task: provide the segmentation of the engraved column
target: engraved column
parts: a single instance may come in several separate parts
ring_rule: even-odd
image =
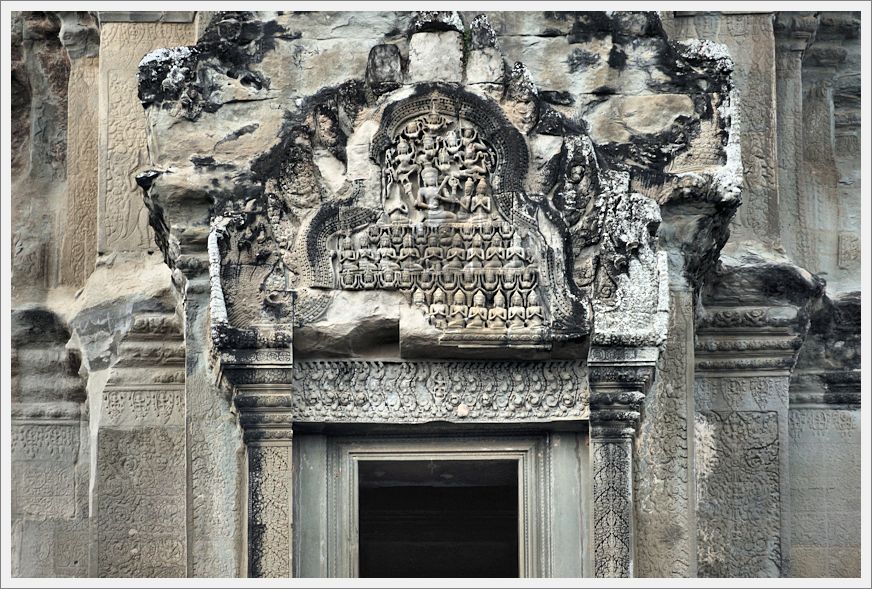
[[[247,545],[246,549],[248,577],[270,577],[277,578],[293,576],[293,488],[292,465],[293,438],[290,383],[292,374],[292,353],[290,349],[258,349],[229,352],[222,355],[222,368],[235,387],[234,401],[239,414],[239,422],[243,429],[247,460]]]
[[[634,518],[632,465],[633,461],[633,439],[639,419],[639,407],[644,398],[657,356],[656,350],[596,347],[591,350],[589,361],[591,393],[590,402],[590,422],[593,507],[593,565],[595,577],[628,578],[634,575]]]
[[[795,306],[709,307],[699,316],[695,357],[695,456],[697,519],[698,573],[700,577],[780,577],[788,571],[790,535],[787,437],[788,419],[788,382],[803,335],[803,319]]]
[[[818,17],[813,13],[779,12],[775,21],[777,125],[779,215],[782,241],[789,255],[801,265],[805,265],[812,255],[810,251],[814,246],[809,234],[809,203],[804,200],[805,193],[800,186],[800,179],[805,175],[802,170],[803,144],[803,113],[802,62],[803,54],[818,25]]]
[[[70,75],[68,87],[67,134],[67,164],[68,198],[65,204],[65,228],[63,232],[58,270],[60,284],[82,287],[94,268],[96,257],[97,190],[97,170],[98,94],[93,91],[97,85],[99,65],[99,32],[96,21],[90,13],[78,12],[57,12],[62,21],[60,36],[70,60]]]

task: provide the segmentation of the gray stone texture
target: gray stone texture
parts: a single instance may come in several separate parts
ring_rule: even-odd
[[[455,451],[472,429],[511,441],[529,430],[540,440],[528,453],[530,540],[523,570],[556,576],[643,577],[852,577],[860,570],[860,15],[852,12],[177,12],[21,12],[12,14],[12,498],[12,575],[19,577],[317,577],[351,569],[353,540],[336,517],[345,511],[327,501],[351,479],[327,477],[340,444],[387,433],[383,447],[428,449],[425,436],[438,432]]]

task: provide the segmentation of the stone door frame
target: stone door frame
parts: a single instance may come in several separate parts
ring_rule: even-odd
[[[329,508],[328,539],[328,570],[331,577],[359,577],[359,559],[358,464],[363,461],[383,460],[513,460],[518,462],[518,486],[519,516],[518,529],[519,551],[519,577],[550,577],[550,535],[551,519],[549,488],[550,473],[545,440],[542,436],[497,437],[443,440],[413,436],[400,438],[374,437],[365,436],[331,443],[328,452],[327,471],[335,476],[328,476],[327,495]]]

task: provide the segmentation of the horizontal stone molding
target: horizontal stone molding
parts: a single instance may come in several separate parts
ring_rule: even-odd
[[[169,23],[192,23],[197,11],[100,11],[98,14],[100,23],[114,22],[145,23],[160,22]]]

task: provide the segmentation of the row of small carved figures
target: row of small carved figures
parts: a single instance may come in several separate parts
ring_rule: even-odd
[[[499,289],[510,290],[517,288],[529,290],[538,285],[538,267],[531,265],[521,269],[473,268],[468,267],[461,270],[453,268],[443,268],[437,271],[429,268],[410,269],[384,268],[380,270],[368,267],[363,270],[340,270],[338,277],[339,288],[349,290],[388,289],[400,288],[404,289],[417,287],[427,289],[437,286],[449,289],[460,287],[471,290],[480,288],[492,294]]]
[[[346,236],[340,241],[339,248],[332,252],[332,256],[337,258],[342,271],[364,270],[368,267],[375,269],[396,268],[421,269],[428,267],[437,270],[455,268],[525,268],[533,258],[522,243],[520,235],[515,234],[510,245],[500,239],[495,239],[485,248],[485,244],[480,235],[475,234],[469,244],[464,243],[459,234],[455,234],[449,247],[440,246],[437,236],[431,236],[429,243],[423,250],[423,256],[420,248],[413,245],[410,235],[406,235],[399,251],[383,236],[378,248],[369,247],[366,236],[360,236],[358,248],[353,246],[350,237]]]
[[[471,241],[476,234],[480,234],[484,241],[488,242],[496,235],[505,240],[511,240],[516,232],[516,228],[507,221],[494,221],[490,219],[483,219],[477,222],[445,222],[438,225],[430,225],[422,223],[406,223],[374,224],[367,227],[366,234],[372,247],[380,245],[384,236],[388,236],[393,245],[398,246],[404,243],[405,236],[409,235],[413,238],[415,246],[422,247],[428,245],[431,236],[435,236],[441,241],[440,245],[448,245],[457,233],[465,241]]]
[[[536,290],[531,290],[525,297],[516,289],[512,294],[507,308],[505,295],[498,289],[488,304],[488,296],[480,289],[472,295],[472,305],[467,304],[468,291],[459,288],[453,293],[451,306],[445,303],[445,291],[441,288],[436,288],[430,296],[421,289],[413,290],[412,303],[424,311],[431,325],[441,330],[448,329],[488,329],[503,330],[534,329],[541,328],[545,322],[544,309],[541,305]]]

